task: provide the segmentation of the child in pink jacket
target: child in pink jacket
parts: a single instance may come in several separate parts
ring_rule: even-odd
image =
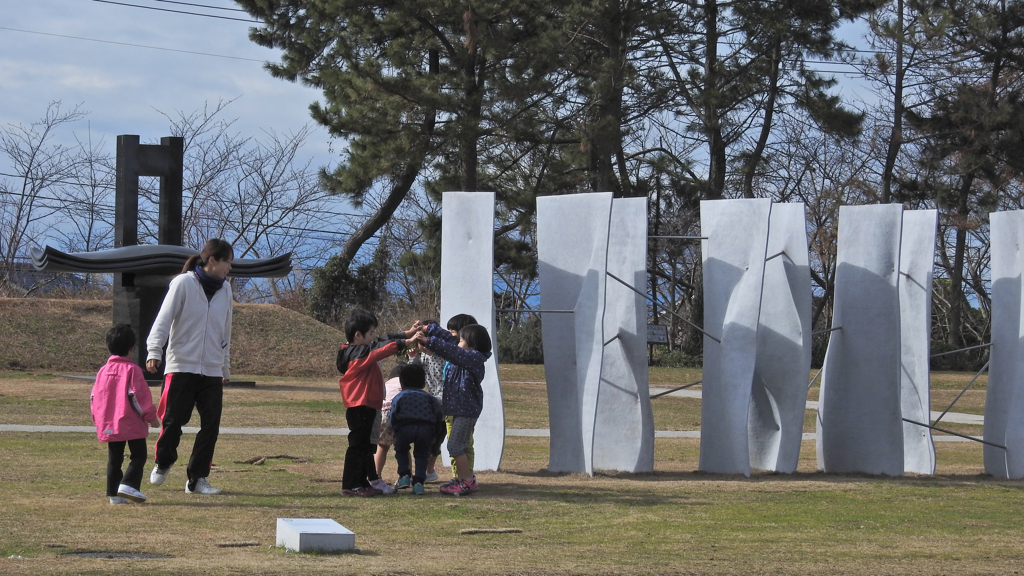
[[[146,439],[149,433],[148,423],[159,427],[159,422],[148,385],[139,366],[129,358],[136,345],[136,336],[129,325],[121,324],[113,327],[106,334],[107,347],[112,355],[97,374],[90,400],[92,418],[97,428],[98,441],[108,443],[107,485],[106,494],[111,504],[123,504],[129,501],[144,502],[147,497],[139,490],[147,457]],[[130,462],[123,476],[121,471],[126,443],[130,451]]]

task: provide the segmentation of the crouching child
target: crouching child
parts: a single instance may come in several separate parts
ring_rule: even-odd
[[[425,390],[425,371],[420,364],[407,364],[401,368],[399,375],[402,390],[392,401],[389,419],[395,438],[394,442],[399,478],[396,488],[401,489],[411,487],[414,495],[422,495],[428,461],[432,453],[439,450],[446,435],[446,428],[441,404],[435,397]],[[414,471],[410,464],[410,445],[414,461]]]

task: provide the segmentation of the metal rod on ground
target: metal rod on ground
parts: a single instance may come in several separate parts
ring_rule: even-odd
[[[938,423],[949,411],[962,396],[973,384],[977,379],[989,366],[989,362],[986,362],[985,364],[962,391],[958,395],[946,409],[934,420],[933,425]]]
[[[546,310],[524,309],[497,309],[496,312],[528,313],[574,313],[574,310]]]
[[[604,342],[603,346],[606,346],[620,337],[620,336],[621,335],[617,334],[605,342]]]
[[[650,396],[650,399],[654,399],[680,390],[694,386],[698,384],[701,384],[702,380],[698,380],[698,381],[675,388]]]
[[[701,327],[695,324],[682,316],[667,308],[663,309],[699,331],[713,340],[721,344],[721,340],[704,331]],[[606,272],[607,275],[643,297],[649,301],[655,302],[654,298],[651,297],[637,289],[623,280],[608,272]]]
[[[985,344],[968,347],[950,351],[940,353],[931,355],[930,358],[934,358],[937,357],[956,353],[980,348],[990,347],[992,343],[987,343],[989,344]]]
[[[814,383],[822,372],[823,371],[823,367],[818,370],[818,371],[815,375],[810,381],[808,385],[808,390],[812,387]]]
[[[766,262],[771,260],[775,258],[786,254],[786,252],[785,251],[781,251],[765,259]]]
[[[841,330],[843,326],[838,326],[840,327],[834,327],[830,329],[823,330],[817,331],[812,332],[812,337],[815,336],[822,334],[831,332],[837,330]]]
[[[709,237],[699,236],[648,236],[649,239],[691,239],[689,240],[698,239],[706,239]]]
[[[931,429],[977,442],[987,445],[1006,450],[1006,447],[967,435],[940,428],[934,426],[911,420],[906,418],[902,418],[903,421],[916,425]]]

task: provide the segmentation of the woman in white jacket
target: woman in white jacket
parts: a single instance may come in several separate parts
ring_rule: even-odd
[[[230,244],[220,239],[212,239],[206,243],[199,255],[189,258],[180,274],[173,279],[147,340],[147,371],[156,372],[159,368],[166,343],[166,375],[157,410],[162,423],[161,433],[156,443],[155,465],[150,476],[150,484],[161,485],[178,457],[177,450],[184,425],[190,420],[193,408],[199,412],[200,426],[187,467],[186,493],[217,494],[222,492],[207,481],[219,432],[223,395],[223,386],[230,378],[230,345],[232,314],[232,293],[230,283],[225,280],[232,267],[233,250]]]

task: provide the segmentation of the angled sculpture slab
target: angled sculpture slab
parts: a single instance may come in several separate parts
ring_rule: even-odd
[[[548,470],[556,472],[593,472],[594,430],[604,344],[603,331],[609,227],[612,203],[612,193],[589,193],[559,196],[537,198],[537,238],[541,311],[574,311],[570,313],[542,312],[542,331],[549,410],[550,450]]]
[[[608,276],[606,283],[604,326],[604,349],[594,433],[594,468],[638,473],[654,471],[654,429],[648,384],[646,317],[646,301],[642,296]],[[646,291],[647,229],[647,200],[643,198],[614,199],[612,206],[607,259],[608,272],[629,283],[640,291]]]
[[[1024,210],[990,213],[991,276],[992,280],[991,337],[990,363],[984,422],[984,440],[1007,448],[984,445],[984,464],[986,472],[1000,478],[1024,478],[1024,366],[1021,361],[1024,356],[1024,326],[1022,322],[1022,288],[1024,284],[1024,256],[1021,251],[1024,240]]]
[[[900,204],[840,207],[834,303],[833,326],[823,368],[817,423],[818,466],[827,472],[902,475],[904,462],[900,390],[900,312],[898,288],[900,242],[903,210]]]
[[[778,203],[771,206],[765,267],[757,336],[756,360],[748,414],[748,438],[751,468],[791,473],[797,468],[801,446],[811,360],[811,318],[812,296],[804,204],[800,203]]]
[[[768,236],[771,201],[766,199],[701,201],[702,250],[704,301],[704,331],[720,339],[720,343],[705,335],[702,393],[701,437],[699,469],[706,472],[750,475],[750,463],[747,425],[757,346],[757,333]]]
[[[930,390],[929,386],[932,282],[937,220],[937,210],[915,210],[903,212],[900,255],[899,298],[901,325],[900,329],[901,351],[901,412],[903,418],[926,424],[930,423]],[[903,421],[904,471],[920,474],[935,474],[935,450],[930,429]]]
[[[490,331],[493,353],[485,364],[485,375],[482,385],[484,396],[483,409],[474,429],[475,470],[498,470],[504,446],[505,427],[502,396],[497,367],[497,350],[495,336],[495,319],[493,270],[494,194],[489,192],[445,192],[442,201],[441,313],[440,323],[459,313],[471,314]]]

